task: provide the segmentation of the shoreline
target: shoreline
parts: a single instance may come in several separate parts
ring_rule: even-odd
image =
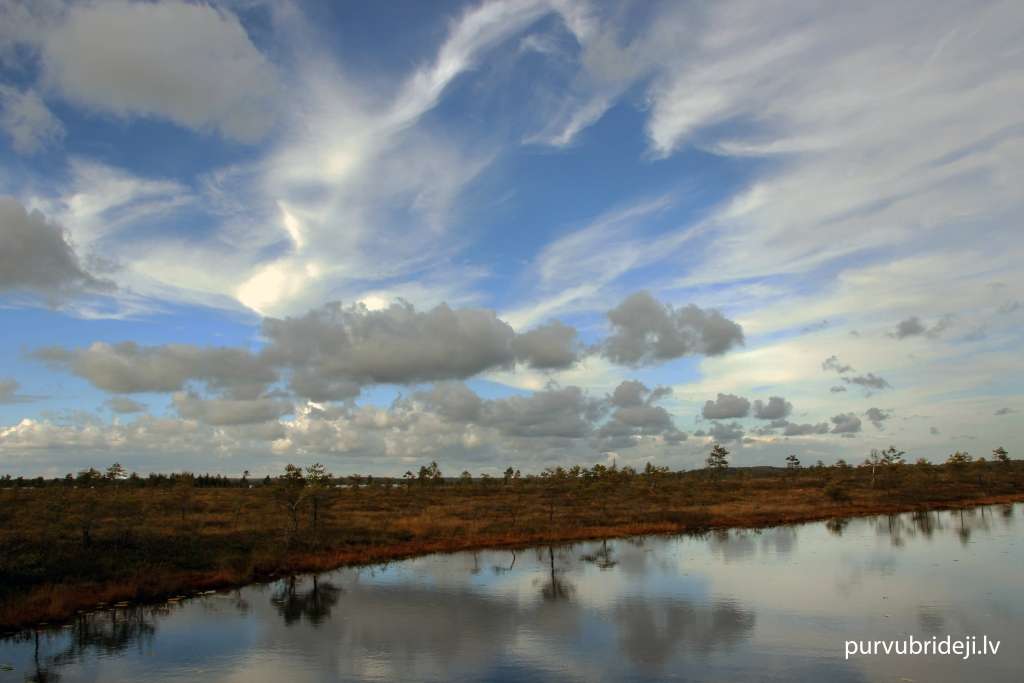
[[[835,518],[876,516],[921,511],[966,509],[984,506],[1024,502],[1024,493],[1006,493],[935,502],[855,502],[825,505],[811,510],[801,509],[768,508],[752,512],[727,503],[707,506],[710,516],[699,525],[669,522],[644,522],[576,527],[544,532],[483,534],[458,538],[414,540],[355,549],[298,552],[288,556],[284,565],[273,572],[218,570],[188,572],[170,571],[103,583],[85,581],[42,584],[30,588],[24,599],[0,605],[0,638],[8,638],[27,631],[61,627],[79,614],[108,609],[117,602],[141,606],[160,604],[174,598],[192,597],[205,591],[234,589],[253,584],[268,583],[293,574],[314,574],[347,567],[366,566],[424,556],[481,550],[520,549],[538,546],[647,535],[693,534],[719,529],[765,528],[822,521]]]

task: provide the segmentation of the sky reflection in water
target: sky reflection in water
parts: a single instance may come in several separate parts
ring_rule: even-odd
[[[84,616],[68,627],[0,640],[0,681],[140,681],[531,680],[727,680],[886,681],[1019,680],[1024,654],[1017,643],[1024,624],[1024,591],[1020,590],[1022,505],[841,520],[760,530],[722,530],[702,536],[650,537],[520,550],[437,555],[391,564],[289,579],[167,605],[112,610]],[[997,656],[971,658],[890,656],[843,661],[844,640],[901,638],[987,635],[1004,643]]]

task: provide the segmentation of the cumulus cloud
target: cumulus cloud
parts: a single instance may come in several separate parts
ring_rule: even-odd
[[[862,424],[860,418],[852,413],[845,413],[831,417],[832,426],[831,433],[840,434],[853,434],[861,431]]]
[[[20,387],[20,383],[12,378],[0,378],[0,404],[11,404],[28,402],[37,398],[17,393]]]
[[[579,352],[576,329],[558,321],[553,321],[522,334],[516,335],[511,341],[511,349],[517,360],[537,369],[563,369],[571,366],[577,361]]]
[[[10,379],[0,379],[0,403],[8,403],[12,402],[20,385],[16,380]]]
[[[429,391],[416,392],[413,403],[402,403],[408,409],[417,405],[453,424],[474,425],[495,430],[499,434],[510,437],[580,439],[590,435],[595,425],[607,412],[606,401],[589,396],[578,386],[557,387],[553,385],[531,394],[484,400],[462,382],[449,381],[436,383]]]
[[[140,413],[146,411],[146,405],[132,399],[122,396],[116,396],[107,400],[105,404],[113,413],[123,414]]]
[[[13,197],[0,197],[0,290],[28,291],[40,294],[55,302],[69,296],[91,291],[109,291],[113,285],[92,275],[85,270],[62,228],[50,222],[38,211],[29,212]]]
[[[627,380],[619,384],[608,398],[609,402],[613,409],[609,419],[599,428],[599,449],[604,451],[619,450],[635,446],[641,436],[660,436],[667,443],[678,443],[686,439],[687,435],[676,428],[671,416],[665,408],[655,404],[672,392],[669,387],[658,387],[652,390],[637,380]]]
[[[43,37],[41,48],[45,84],[70,101],[96,111],[121,116],[158,117],[197,131],[217,131],[229,138],[250,143],[264,136],[274,121],[279,99],[277,71],[253,44],[237,17],[227,10],[175,0],[158,3],[112,0],[102,3],[73,5],[61,23]]]
[[[706,419],[717,419],[740,418],[745,417],[749,414],[751,406],[750,401],[745,398],[736,395],[719,393],[714,401],[708,400],[704,405],[702,409],[702,416]]]
[[[192,392],[175,392],[172,397],[173,405],[181,417],[216,426],[236,425],[265,422],[273,420],[292,412],[292,404],[286,401],[265,397],[250,399],[205,399]]]
[[[423,312],[399,299],[386,307],[372,310],[362,303],[345,306],[335,301],[299,317],[263,319],[262,332],[269,342],[261,355],[269,364],[291,368],[290,386],[298,395],[315,400],[339,400],[357,395],[359,386],[384,383],[401,384],[465,379],[487,371],[513,368],[518,364],[541,370],[565,369],[574,365],[583,353],[574,328],[556,320],[520,334],[491,310],[479,308],[451,308],[445,303]],[[738,325],[721,317],[716,311],[705,312],[692,305],[676,312],[643,294],[633,296],[609,314],[616,330],[600,348],[614,361],[633,366],[695,352],[720,353],[742,335]],[[634,305],[647,306],[646,310],[661,321],[655,324],[650,317],[626,315],[635,312]]]
[[[923,335],[927,329],[917,316],[913,316],[899,322],[895,331],[888,335],[898,339],[914,336]]]
[[[415,394],[414,399],[450,423],[470,424],[493,430],[506,437],[526,438],[583,439],[593,437],[593,446],[603,452],[634,447],[645,437],[659,437],[664,443],[673,444],[685,440],[688,436],[676,428],[670,414],[662,407],[655,404],[671,392],[667,387],[649,388],[636,380],[621,382],[609,397],[593,398],[577,386],[552,386],[529,395],[487,400],[482,399],[461,382],[444,382],[436,384],[431,390]]]
[[[261,359],[242,349],[226,347],[203,347],[181,344],[148,347],[129,342],[114,344],[96,342],[84,349],[66,349],[59,347],[46,347],[31,353],[34,358],[82,377],[101,389],[114,393],[169,392],[181,390],[187,381],[193,380],[204,383],[212,390],[226,391],[236,398],[253,398],[261,393],[266,385],[276,380],[276,373]]]
[[[925,336],[933,338],[938,336],[947,329],[952,323],[952,316],[947,316],[943,317],[930,327],[925,325],[918,316],[912,316],[899,322],[894,330],[888,333],[888,336],[897,339],[904,339],[908,337],[921,336]]]
[[[277,422],[254,425],[214,427],[191,419],[164,418],[142,415],[130,421],[103,423],[87,415],[79,415],[69,420],[61,420],[25,418],[13,425],[0,427],[0,454],[7,456],[25,455],[34,459],[50,458],[68,463],[68,469],[105,462],[114,452],[122,462],[152,454],[159,454],[179,464],[190,461],[200,467],[209,465],[212,454],[235,454],[239,452],[270,455],[270,442],[285,435],[285,429]],[[139,463],[144,470],[153,466],[142,459]]]
[[[456,422],[475,422],[479,420],[483,405],[483,400],[474,392],[462,382],[449,381],[436,383],[429,392],[423,392],[417,395],[428,407],[446,419]]]
[[[702,433],[697,431],[695,435],[699,436],[703,435],[709,437],[717,442],[724,443],[735,441],[739,441],[744,435],[744,431],[740,423],[736,422],[727,423],[713,422],[712,426]]]
[[[226,392],[231,400],[254,400],[285,370],[289,388],[298,397],[320,402],[354,399],[366,385],[458,381],[492,370],[511,369],[519,365],[546,370],[571,368],[582,352],[574,328],[556,320],[519,335],[492,310],[477,308],[452,308],[444,303],[422,312],[401,299],[384,308],[370,309],[364,302],[346,306],[335,301],[298,317],[263,319],[261,329],[266,345],[257,354],[241,348],[211,348],[179,344],[145,347],[129,342],[114,344],[98,342],[85,349],[43,348],[31,354],[37,359],[80,375],[102,389],[116,393],[181,391],[189,380],[204,383],[210,391]],[[641,389],[648,404],[670,392],[666,387],[651,391]],[[638,396],[638,388],[619,389],[619,401],[631,391]]]
[[[612,415],[612,420],[638,429],[643,433],[659,434],[672,427],[672,419],[668,412],[662,406],[646,405],[622,407],[616,409]]]
[[[887,380],[871,372],[851,377],[847,374],[855,371],[851,365],[842,363],[835,354],[823,360],[822,369],[828,371],[834,371],[840,375],[840,379],[847,384],[851,384],[863,387],[867,390],[880,390],[892,387]],[[839,393],[844,392],[848,389],[842,385],[837,385],[830,388],[830,393]]]
[[[824,370],[832,370],[840,374],[844,374],[853,371],[854,368],[850,365],[842,363],[836,355],[832,355],[823,361],[821,368]]]
[[[777,420],[787,417],[792,411],[793,405],[780,396],[771,396],[767,402],[763,402],[759,399],[754,402],[753,407],[754,416],[759,419],[768,420]]]
[[[870,372],[865,374],[852,377],[842,377],[843,381],[849,384],[861,386],[867,389],[874,389],[879,390],[891,388],[891,384],[885,379]]]
[[[892,417],[893,411],[880,409],[876,407],[870,407],[865,413],[865,415],[868,419],[876,428],[880,430],[884,429],[884,422]]]
[[[673,390],[669,387],[657,387],[652,390],[638,380],[624,380],[615,388],[609,398],[612,404],[619,407],[629,407],[645,405],[655,402],[671,394]]]
[[[269,343],[262,355],[268,362],[293,368],[301,379],[316,377],[321,384],[335,382],[345,389],[341,396],[326,391],[314,396],[302,382],[292,382],[292,390],[316,400],[350,397],[352,386],[379,383],[409,384],[419,382],[467,378],[487,370],[512,367],[517,357],[511,347],[516,333],[492,311],[484,309],[453,309],[444,304],[420,313],[409,303],[400,301],[380,310],[370,310],[363,303],[345,307],[335,301],[298,318],[264,318],[262,330]],[[521,350],[526,358],[542,364],[553,359],[551,349],[539,343],[535,335]],[[543,352],[543,357],[529,354]]]
[[[52,113],[36,92],[31,90],[21,91],[9,86],[0,85],[0,127],[10,139],[13,149],[20,154],[32,154],[61,140],[65,133],[63,125]]]
[[[798,436],[818,434],[825,434],[829,432],[830,428],[828,423],[823,422],[815,424],[805,423],[803,424],[787,423],[784,427],[783,435],[787,436]]]
[[[575,386],[551,388],[536,392],[529,396],[516,396],[489,401],[484,406],[481,422],[498,430],[503,434],[512,436],[580,438],[589,435],[594,420],[599,416],[602,409],[600,402],[587,396],[583,390]]]
[[[648,365],[694,354],[721,355],[733,347],[745,343],[741,326],[713,309],[705,310],[691,304],[678,309],[659,302],[647,292],[637,292],[624,300],[607,314],[612,327],[612,333],[604,342],[601,353],[614,362],[630,366]]]

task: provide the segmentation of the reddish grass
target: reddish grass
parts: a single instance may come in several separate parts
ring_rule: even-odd
[[[63,620],[100,603],[160,600],[171,596],[234,586],[300,572],[318,572],[347,565],[370,564],[432,553],[503,547],[518,547],[633,535],[690,532],[727,527],[762,527],[842,517],[1024,501],[1024,474],[1018,467],[978,469],[979,474],[907,467],[871,488],[863,471],[805,473],[796,478],[773,473],[735,472],[720,483],[693,475],[595,481],[539,479],[514,483],[417,485],[407,488],[329,489],[323,492],[319,527],[314,529],[305,508],[296,534],[272,487],[180,490],[140,488],[99,491],[55,488],[0,490],[0,546],[9,551],[0,560],[0,630]],[[825,483],[839,479],[846,493],[839,502],[824,493]]]

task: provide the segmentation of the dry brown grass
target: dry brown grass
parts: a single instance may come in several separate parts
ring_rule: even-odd
[[[0,629],[64,619],[101,602],[142,601],[250,582],[294,572],[327,570],[341,565],[371,563],[430,553],[494,547],[522,546],[616,536],[697,531],[713,528],[766,526],[830,518],[1024,500],[1024,470],[1017,463],[1007,466],[986,465],[964,470],[904,466],[891,470],[871,488],[866,471],[825,469],[793,475],[775,471],[736,470],[717,482],[700,472],[656,477],[618,475],[601,479],[534,479],[511,482],[435,483],[353,489],[324,490],[319,527],[313,529],[309,506],[304,507],[298,533],[294,533],[273,486],[218,488],[100,486],[95,489],[60,486],[0,490]],[[840,501],[825,493],[830,482],[844,490]]]

